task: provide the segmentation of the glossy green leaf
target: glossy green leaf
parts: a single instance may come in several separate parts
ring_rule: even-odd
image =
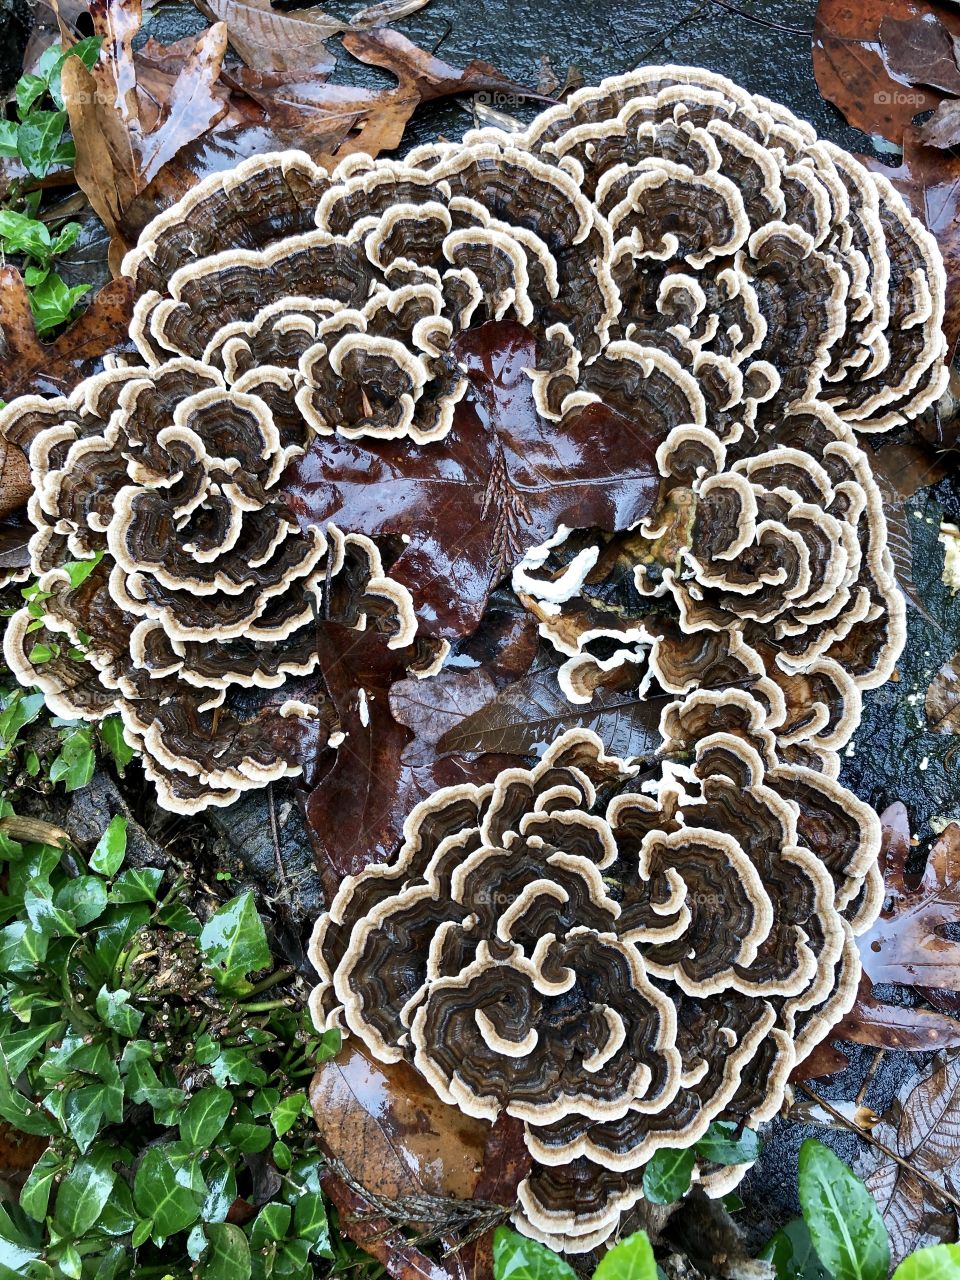
[[[493,1264],[494,1280],[576,1280],[576,1274],[570,1266],[554,1252],[543,1245],[504,1226],[500,1226],[495,1230],[493,1244]]]
[[[62,740],[60,753],[50,766],[49,777],[52,782],[62,781],[68,792],[82,788],[89,783],[96,765],[90,728],[83,726],[68,732]],[[29,295],[38,333],[56,326],[68,317],[79,294],[75,289],[70,289],[53,272],[41,286]]]
[[[0,236],[7,251],[28,254],[44,261],[51,252],[51,237],[45,224],[13,210],[0,210]]]
[[[682,1198],[690,1187],[695,1160],[695,1151],[693,1147],[684,1149],[664,1148],[656,1151],[644,1168],[643,1187],[645,1198],[654,1204],[671,1204]]]
[[[21,76],[16,85],[15,93],[18,111],[21,119],[27,116],[34,104],[47,92],[47,81],[44,76],[29,73]]]
[[[705,1134],[695,1145],[696,1153],[705,1159],[718,1164],[738,1164],[756,1161],[760,1153],[761,1145],[757,1134],[749,1129],[744,1129],[738,1133],[738,1126],[732,1122],[722,1121],[713,1121]]]
[[[280,1241],[286,1236],[292,1220],[293,1211],[290,1205],[274,1201],[263,1207],[252,1224],[250,1240],[254,1249],[260,1248],[266,1241]]]
[[[298,1196],[294,1208],[293,1230],[297,1236],[308,1241],[313,1252],[321,1256],[330,1258],[334,1257],[330,1235],[329,1223],[322,1194],[318,1191],[309,1191]]]
[[[226,1050],[210,1063],[210,1072],[217,1084],[223,1085],[228,1083],[241,1084],[262,1085],[266,1083],[268,1078],[267,1073],[253,1059],[250,1051],[238,1048],[232,1048]]]
[[[62,1235],[74,1239],[80,1237],[96,1223],[112,1191],[117,1175],[112,1167],[118,1153],[113,1149],[101,1145],[76,1161],[58,1188],[54,1213],[54,1224]]]
[[[151,1234],[155,1238],[166,1238],[191,1226],[198,1219],[201,1199],[196,1193],[179,1183],[175,1170],[162,1145],[146,1149],[138,1166],[134,1182],[134,1199],[137,1210],[145,1217],[152,1220],[153,1226]]]
[[[208,1223],[205,1229],[209,1246],[203,1255],[200,1274],[204,1280],[248,1280],[251,1274],[252,1266],[249,1244],[241,1229],[233,1224],[221,1223]]]
[[[122,720],[119,715],[113,715],[108,717],[100,723],[99,728],[100,737],[106,746],[116,765],[122,777],[126,765],[130,763],[136,754],[133,748],[129,746],[125,738]]]
[[[111,879],[117,872],[123,861],[126,852],[127,830],[127,819],[122,815],[116,815],[111,820],[90,857],[89,863],[90,869]]]
[[[33,111],[20,125],[17,132],[17,148],[19,157],[27,170],[33,177],[41,178],[47,175],[67,122],[67,115],[64,110],[56,111]]]
[[[269,965],[271,957],[263,924],[258,914],[252,892],[248,891],[225,903],[204,925],[199,938],[199,946],[220,989],[235,994],[243,994],[250,990],[248,975]]]
[[[61,1021],[56,1023],[17,1032],[3,1034],[0,1038],[0,1051],[7,1071],[11,1079],[16,1080],[31,1061],[48,1042],[55,1040],[66,1025]]]
[[[155,902],[159,886],[165,873],[159,868],[132,868],[123,872],[115,880],[108,896],[110,902],[119,904],[144,902],[143,901]]]
[[[17,156],[17,139],[18,125],[12,121],[6,120],[0,120],[0,156],[11,158]]]
[[[656,1264],[651,1244],[648,1237],[644,1231],[639,1231],[622,1240],[606,1253],[601,1259],[593,1275],[593,1280],[656,1280]]]
[[[798,1218],[789,1223],[772,1237],[760,1255],[760,1259],[774,1263],[778,1280],[831,1280],[817,1256],[804,1218]]]
[[[919,1250],[902,1261],[894,1273],[892,1280],[960,1280],[960,1244],[943,1244]]]
[[[233,1106],[233,1097],[229,1090],[211,1085],[202,1089],[192,1097],[184,1113],[179,1126],[182,1141],[193,1150],[207,1149],[221,1132]]]
[[[89,924],[100,916],[106,908],[108,899],[106,888],[102,880],[97,876],[88,875],[72,878],[55,894],[54,901],[57,907],[70,913],[75,923],[81,928]]]
[[[819,1259],[836,1280],[887,1280],[890,1264],[890,1247],[886,1229],[876,1205],[866,1188],[856,1175],[825,1146],[814,1139],[807,1139],[801,1147],[799,1161],[799,1195],[804,1218]]]
[[[51,1149],[47,1149],[41,1155],[34,1165],[20,1193],[19,1202],[21,1209],[36,1221],[42,1222],[46,1215],[50,1196],[55,1178],[63,1168],[63,1159]]]
[[[143,1013],[130,1005],[130,992],[122,988],[111,991],[104,985],[100,989],[96,998],[96,1007],[98,1015],[108,1027],[129,1038],[135,1036],[143,1020]]]
[[[277,1136],[281,1137],[290,1130],[308,1105],[306,1093],[300,1092],[284,1097],[271,1111],[271,1122]]]

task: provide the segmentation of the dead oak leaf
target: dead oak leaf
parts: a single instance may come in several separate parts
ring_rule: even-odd
[[[949,824],[930,851],[925,870],[920,878],[908,876],[904,867],[910,848],[908,825],[904,831],[905,808],[899,804],[889,807],[880,818],[885,830],[884,880],[886,891],[885,905],[873,926],[858,939],[863,966],[873,983],[895,983],[952,990],[960,989],[960,944],[947,938],[946,930],[960,921],[960,824]]]
[[[873,1136],[912,1167],[905,1168],[874,1148],[860,1160],[858,1169],[880,1209],[889,1232],[894,1268],[909,1253],[932,1244],[956,1242],[958,1236],[956,1212],[916,1175],[921,1174],[936,1184],[952,1190],[960,1171],[960,1054],[935,1059],[931,1072],[917,1082],[915,1077],[905,1084],[891,1111],[873,1131]]]
[[[838,108],[850,124],[870,134],[877,133],[899,146],[916,113],[934,109],[944,95],[932,87],[916,87],[890,71],[885,62],[880,37],[881,21],[916,21],[917,11],[913,0],[887,0],[881,5],[871,0],[819,0],[815,22],[812,49],[814,73],[821,94]],[[946,30],[952,35],[960,35],[960,12],[949,11],[942,15]]]
[[[246,65],[255,70],[271,72],[295,71],[330,72],[336,64],[336,56],[326,47],[326,41],[344,30],[344,23],[316,6],[294,10],[284,10],[274,7],[269,0],[199,0],[198,7],[212,21],[221,21],[226,24],[230,44]]]
[[[887,67],[894,76],[910,84],[927,86],[952,96],[960,95],[960,68],[957,64],[955,36],[946,28],[937,14],[930,11],[903,20],[890,13],[884,15],[879,26],[879,38]]]
[[[8,401],[21,394],[61,395],[68,393],[82,380],[101,368],[105,355],[134,352],[128,332],[132,311],[132,282],[124,278],[111,282],[101,289],[84,312],[54,342],[41,342],[37,336],[26,290],[19,272],[11,267],[0,268],[0,388],[0,397]]]
[[[162,103],[141,92],[132,44],[142,18],[140,0],[95,0],[90,9],[94,32],[105,40],[98,61],[90,72],[76,57],[65,62],[62,81],[64,99],[77,152],[75,178],[112,235],[122,241],[126,232],[125,213],[134,200],[181,148],[199,136],[227,112],[227,93],[218,83],[227,37],[226,25],[218,23],[198,36]]]
[[[634,525],[651,507],[660,484],[654,453],[657,443],[637,424],[615,416],[601,404],[592,405],[561,430],[538,415],[525,369],[534,366],[535,339],[527,329],[512,321],[491,321],[456,338],[453,351],[474,386],[459,404],[448,436],[425,449],[407,440],[370,443],[325,436],[287,472],[288,503],[304,526],[328,521],[372,537],[392,535],[406,541],[389,573],[408,588],[426,634],[451,640],[476,630],[492,591],[530,548],[544,541],[562,524],[613,530]]]

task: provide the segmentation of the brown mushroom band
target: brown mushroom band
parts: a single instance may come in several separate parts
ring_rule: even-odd
[[[584,729],[565,732],[532,769],[508,768],[491,785],[446,787],[412,811],[397,860],[347,879],[313,933],[310,954],[322,978],[311,999],[317,1025],[353,1032],[382,1061],[410,1060],[442,1098],[472,1115],[493,1120],[503,1112],[522,1120],[535,1167],[519,1189],[518,1225],[554,1247],[583,1252],[605,1239],[642,1192],[642,1167],[659,1148],[692,1146],[719,1115],[752,1125],[773,1115],[782,1103],[788,1075],[851,1006],[860,974],[854,934],[874,919],[883,892],[876,865],[880,833],[876,815],[836,782],[812,769],[779,762],[764,707],[744,691],[691,694],[665,710],[661,729],[668,743],[686,747],[690,765],[666,762],[655,785],[636,784],[637,765],[606,755],[599,738]],[[700,1177],[713,1194],[731,1187],[745,1170],[700,1168]]]

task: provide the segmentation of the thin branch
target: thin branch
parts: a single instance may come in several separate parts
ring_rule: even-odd
[[[938,1183],[895,1152],[866,1129],[844,1115],[816,1092],[803,1082],[797,1082],[797,1086],[845,1127],[856,1133],[879,1150],[888,1158],[925,1185],[929,1190],[960,1213],[960,1200]]]
[[[797,28],[760,17],[754,14],[739,8],[727,0],[710,0],[710,2],[716,4],[725,10],[764,28],[807,38],[813,38],[813,30]]]

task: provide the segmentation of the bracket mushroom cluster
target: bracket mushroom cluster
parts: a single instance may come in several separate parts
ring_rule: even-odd
[[[322,978],[311,999],[316,1023],[356,1034],[381,1061],[411,1061],[443,1099],[476,1117],[494,1119],[503,1112],[522,1120],[534,1170],[519,1188],[518,1226],[554,1247],[580,1253],[602,1242],[642,1194],[643,1165],[662,1147],[690,1147],[719,1115],[752,1125],[773,1115],[782,1103],[788,1075],[851,1006],[860,974],[854,934],[873,920],[883,892],[876,865],[880,834],[877,816],[836,782],[808,768],[779,763],[763,707],[746,692],[694,693],[664,710],[662,732],[692,751],[692,765],[665,764],[654,789],[639,784],[637,765],[606,755],[599,737],[572,729],[555,741],[534,769],[507,768],[488,786],[461,785],[440,790],[410,813],[398,859],[347,879],[315,929],[309,953]],[[720,1195],[744,1175],[744,1166],[700,1171],[705,1187]]]

